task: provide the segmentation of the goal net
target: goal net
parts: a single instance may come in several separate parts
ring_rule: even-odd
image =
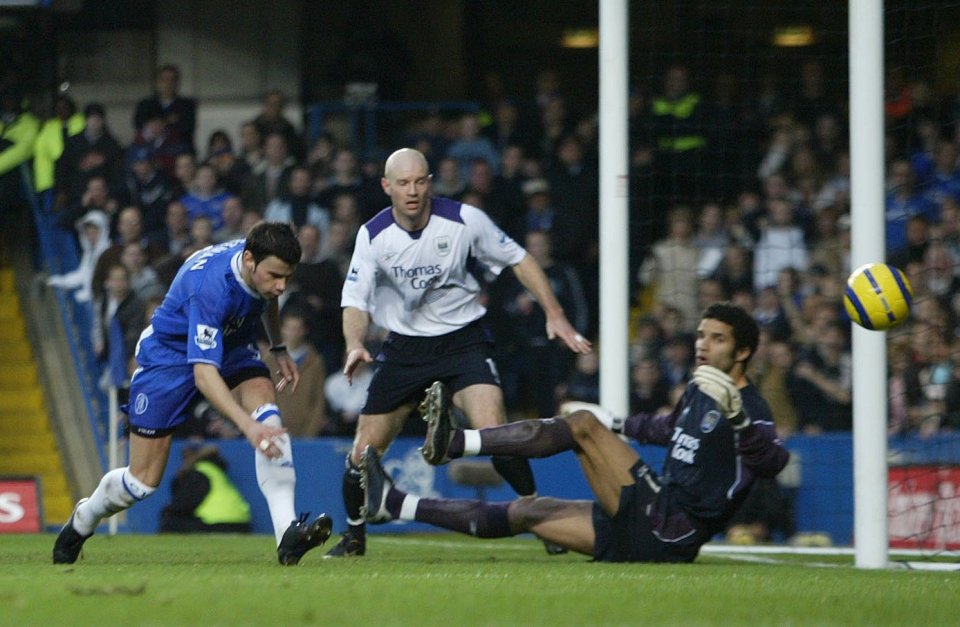
[[[850,324],[841,304],[842,289],[851,264],[851,126],[848,3],[731,1],[719,3],[690,0],[633,3],[630,10],[631,142],[631,275],[635,288],[631,328],[635,394],[650,396],[645,379],[651,357],[668,385],[679,376],[699,310],[716,299],[731,298],[754,312],[763,329],[761,346],[751,363],[751,375],[772,406],[778,429],[798,462],[777,486],[790,515],[777,518],[761,504],[753,514],[760,526],[757,538],[812,544],[854,544],[853,413],[855,369],[870,367],[852,348]],[[911,319],[885,335],[888,370],[868,393],[882,389],[889,415],[887,477],[871,478],[887,485],[889,547],[942,556],[960,549],[960,298],[960,176],[956,164],[960,127],[960,39],[956,38],[960,2],[923,3],[887,0],[883,13],[883,135],[877,142],[884,154],[883,201],[868,218],[885,227],[885,261],[904,269],[915,290]]]

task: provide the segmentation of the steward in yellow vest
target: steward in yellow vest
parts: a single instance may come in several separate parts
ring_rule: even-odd
[[[663,216],[668,207],[678,203],[698,205],[714,195],[717,189],[716,163],[709,158],[709,131],[708,108],[701,95],[690,90],[688,73],[685,67],[678,65],[669,68],[664,76],[663,91],[651,102],[647,117],[647,133],[653,154],[652,165],[651,196],[661,204],[657,205],[656,215]],[[660,223],[660,227],[665,229],[666,224]]]
[[[40,123],[37,117],[30,113],[19,89],[11,86],[0,91],[0,177],[12,172],[20,165],[28,161],[33,157],[35,141],[39,131]]]
[[[179,533],[202,532],[246,533],[250,531],[250,506],[226,474],[227,465],[214,444],[197,449],[184,449],[184,463],[174,479],[172,486],[172,500],[162,513],[160,531]]]
[[[55,164],[63,153],[67,137],[75,136],[84,130],[85,122],[84,116],[78,112],[75,104],[71,98],[65,95],[61,95],[57,97],[54,109],[54,116],[44,123],[36,140],[34,152],[34,180],[35,190],[39,193],[52,188],[54,184]]]
[[[33,156],[35,140],[39,129],[39,121],[28,109],[28,103],[18,85],[0,83],[0,208],[3,218],[3,226],[0,230],[0,265],[7,264],[23,250],[30,251],[32,236],[30,229],[32,224],[29,206],[20,166],[28,163]],[[5,61],[0,59],[0,68]]]
[[[685,67],[676,66],[668,70],[664,80],[664,94],[652,100],[651,109],[651,129],[655,144],[654,148],[664,153],[681,153],[706,148],[707,139],[704,133],[703,108],[700,95],[689,91],[688,78]]]

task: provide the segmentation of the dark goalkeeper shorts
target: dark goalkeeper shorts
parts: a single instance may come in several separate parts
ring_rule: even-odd
[[[385,414],[405,404],[420,402],[426,389],[436,380],[444,382],[453,393],[475,384],[500,385],[499,375],[492,356],[493,344],[491,336],[480,323],[475,322],[455,332],[435,337],[415,337],[391,333],[384,343],[374,365],[374,374],[368,389],[367,401],[361,413],[368,415]]]
[[[682,511],[676,509],[671,513],[656,475],[641,459],[630,470],[637,482],[621,489],[619,509],[616,515],[608,516],[597,502],[593,506],[593,522],[595,533],[594,560],[604,562],[689,562],[695,559],[702,543],[702,535],[696,530]]]

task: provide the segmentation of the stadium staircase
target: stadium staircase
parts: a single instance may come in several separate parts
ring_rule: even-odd
[[[0,396],[0,476],[37,476],[41,481],[45,523],[63,523],[70,515],[73,503],[66,475],[48,413],[31,344],[27,336],[27,330],[12,268],[0,268]]]

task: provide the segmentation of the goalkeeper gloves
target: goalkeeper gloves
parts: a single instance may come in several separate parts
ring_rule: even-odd
[[[694,371],[693,380],[701,391],[716,401],[719,410],[730,423],[735,430],[740,430],[750,424],[750,418],[743,409],[742,397],[734,381],[728,374],[717,368],[707,365],[701,365]]]

